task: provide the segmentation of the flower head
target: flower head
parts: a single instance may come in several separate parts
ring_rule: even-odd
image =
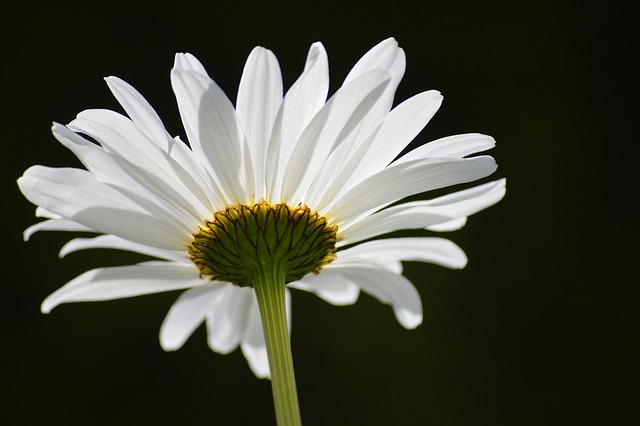
[[[25,230],[25,240],[39,230],[80,231],[99,233],[93,238],[74,238],[61,249],[61,256],[81,249],[108,248],[139,252],[159,259],[128,266],[101,268],[85,272],[49,296],[41,305],[44,313],[65,302],[106,300],[186,288],[171,308],[161,328],[160,341],[164,350],[178,350],[201,322],[206,322],[209,347],[225,354],[240,346],[256,376],[268,377],[269,368],[252,281],[254,271],[266,262],[277,262],[286,275],[287,287],[312,292],[334,305],[354,304],[361,290],[390,305],[402,327],[413,328],[422,322],[422,307],[418,292],[402,274],[401,261],[431,262],[451,268],[464,268],[467,259],[461,249],[447,239],[434,237],[370,239],[402,229],[454,230],[464,226],[467,217],[499,201],[506,191],[503,179],[428,200],[396,204],[408,196],[484,178],[497,168],[489,155],[469,156],[494,147],[492,137],[469,133],[432,141],[398,158],[401,152],[426,125],[443,101],[437,90],[420,93],[392,108],[394,94],[405,70],[405,55],[394,39],[386,39],[358,60],[340,88],[328,99],[328,59],[321,43],[312,44],[302,74],[284,96],[279,65],[272,52],[259,46],[251,52],[244,69],[235,107],[192,54],[177,54],[171,78],[189,145],[168,133],[151,105],[130,85],[113,76],[105,80],[129,117],[109,110],[85,110],[67,125],[53,124],[53,135],[79,158],[87,169],[32,167],[17,181],[25,197],[38,206],[36,215],[47,219]]]

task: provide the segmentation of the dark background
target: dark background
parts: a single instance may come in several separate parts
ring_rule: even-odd
[[[33,208],[20,194],[14,182],[29,165],[78,166],[78,161],[50,136],[50,121],[69,122],[84,108],[118,108],[101,77],[114,74],[133,84],[157,110],[172,134],[184,134],[168,79],[175,51],[194,52],[230,98],[234,99],[245,58],[256,44],[266,46],[278,55],[287,88],[301,72],[309,44],[319,39],[328,50],[334,91],[361,54],[386,37],[395,36],[408,55],[407,72],[395,99],[402,100],[422,90],[439,89],[445,96],[443,107],[415,143],[457,133],[480,132],[494,136],[499,144],[492,152],[501,166],[492,178],[508,177],[508,196],[498,205],[473,217],[462,231],[446,235],[465,249],[471,261],[463,272],[417,263],[406,264],[406,274],[416,285],[425,303],[425,323],[413,332],[400,327],[388,307],[363,294],[355,306],[337,308],[301,291],[294,294],[293,346],[303,418],[306,425],[525,425],[630,424],[637,410],[638,314],[637,241],[637,179],[633,149],[637,142],[637,36],[630,11],[619,9],[615,2],[598,2],[598,7],[576,2],[377,2],[238,5],[211,3],[175,2],[146,5],[99,2],[2,5],[2,164],[4,273],[0,296],[2,389],[0,416],[11,424],[243,424],[274,424],[269,381],[255,379],[239,350],[223,357],[207,349],[203,327],[176,353],[164,353],[158,344],[158,329],[177,292],[116,301],[62,305],[46,317],[38,311],[43,298],[87,268],[141,261],[131,254],[98,250],[76,253],[60,261],[56,251],[71,235],[62,233],[39,233],[26,245],[20,232],[35,221]]]

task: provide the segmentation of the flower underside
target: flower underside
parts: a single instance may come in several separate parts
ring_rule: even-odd
[[[207,220],[197,233],[193,235],[194,239],[188,249],[191,259],[198,267],[202,275],[214,280],[226,281],[241,286],[252,286],[255,278],[258,274],[263,275],[265,270],[277,270],[285,276],[285,282],[297,281],[310,272],[317,273],[322,267],[335,259],[337,226],[329,224],[326,219],[306,206],[302,205],[292,207],[282,203],[274,205],[262,201],[252,205],[232,205],[214,213],[213,220]]]

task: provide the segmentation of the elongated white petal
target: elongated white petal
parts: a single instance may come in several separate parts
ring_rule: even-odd
[[[441,238],[394,238],[363,243],[343,251],[339,252],[339,257],[342,262],[367,262],[376,263],[390,260],[403,261],[418,261],[432,263],[454,269],[460,269],[465,267],[467,263],[467,258],[463,251],[455,244],[449,240]]]
[[[213,350],[219,353],[225,354],[230,352],[237,348],[245,334],[247,325],[252,308],[253,290],[249,288],[240,288],[230,284],[227,284],[223,294],[217,301],[215,306],[207,312],[206,320],[207,328],[207,338],[209,347]]]
[[[389,164],[424,127],[436,112],[442,102],[442,96],[436,90],[417,95],[394,108],[384,121],[365,138],[361,138],[357,146],[342,145],[331,154],[316,178],[311,190],[313,197],[309,199],[309,203],[317,203],[320,210],[365,178],[380,171]]]
[[[188,265],[166,262],[107,268],[101,268],[88,271],[77,277],[47,297],[41,307],[42,313],[49,313],[53,308],[62,303],[85,301],[97,301],[117,299],[199,286],[208,282],[199,277],[199,270],[193,265]]]
[[[295,204],[304,199],[308,189],[330,153],[336,147],[347,137],[360,122],[381,95],[389,80],[389,76],[386,71],[374,69],[362,75],[346,86],[340,89],[327,103],[314,118],[304,131],[293,151],[285,172],[282,191],[283,200],[287,200]]]
[[[346,187],[351,187],[363,179],[381,170],[394,160],[400,153],[423,129],[435,114],[441,105],[443,98],[440,92],[433,90],[418,94],[406,100],[393,109],[386,118],[375,138],[371,143],[363,159],[359,162],[350,182]]]
[[[123,116],[112,111],[104,110],[88,110],[78,114],[76,119],[69,124],[69,128],[90,135],[109,151],[116,153],[112,158],[122,170],[150,192],[164,200],[166,204],[173,207],[176,213],[183,212],[185,222],[189,214],[194,220],[202,220],[208,213],[206,199],[202,189],[189,173],[182,168],[167,152],[162,150],[134,125],[132,121]]]
[[[385,269],[370,267],[365,263],[361,264],[363,265],[346,267],[341,269],[341,274],[348,278],[361,287],[361,289],[375,297],[384,303],[391,305],[398,321],[404,327],[411,330],[421,324],[422,320],[422,304],[419,294],[411,282],[403,276],[389,271]]]
[[[242,351],[248,362],[251,369],[258,378],[270,378],[270,373],[269,364],[265,341],[260,318],[260,314],[254,294],[252,301],[248,309],[249,314],[244,337],[241,345]]]
[[[107,152],[104,148],[89,141],[62,125],[54,123],[52,130],[55,137],[78,157],[97,180],[108,185],[152,216],[176,228],[184,228],[186,232],[193,232],[184,227],[197,221],[183,210],[181,206],[167,201],[167,197],[158,196],[165,193],[170,186],[162,185],[162,191],[158,194],[152,188],[158,185],[158,180],[148,176],[135,165],[123,160],[125,168],[133,172],[133,176],[124,170],[113,155]],[[147,188],[135,178],[140,174],[142,182],[151,182],[151,187]]]
[[[186,250],[180,251],[162,249],[129,241],[113,235],[102,235],[94,238],[77,238],[69,241],[60,250],[59,256],[63,257],[70,253],[80,250],[100,248],[116,249],[135,252],[154,257],[175,262],[180,262],[193,265],[187,256]]]
[[[355,128],[338,147],[334,149],[318,172],[306,198],[308,204],[316,205],[319,210],[333,201],[336,197],[346,186],[347,182],[357,167],[363,165],[362,161],[392,105],[395,92],[405,70],[406,60],[403,50],[399,48],[395,39],[389,38],[375,46],[364,55],[353,68],[342,85],[345,86],[372,69],[381,69],[388,72],[390,78],[386,87],[380,96]]]
[[[207,314],[220,298],[227,284],[221,283],[212,283],[193,288],[183,292],[170,309],[161,327],[160,334],[160,344],[165,351],[174,351],[181,348],[197,327],[204,321]]]
[[[461,158],[472,154],[490,149],[495,146],[495,141],[491,136],[473,133],[471,134],[464,134],[445,137],[425,144],[411,151],[394,162],[393,164],[399,164],[420,159],[438,157],[456,157]]]
[[[93,175],[86,171],[66,168],[54,169],[34,165],[18,181],[20,189],[29,201],[61,216],[102,233],[113,234],[139,243],[172,250],[183,250],[190,242],[190,233],[186,229],[179,229],[148,214],[112,188],[97,181]]]
[[[343,86],[352,82],[362,75],[373,69],[381,69],[389,73],[390,80],[380,97],[376,100],[375,104],[370,110],[354,131],[347,139],[345,143],[351,147],[351,150],[357,149],[359,142],[366,138],[374,128],[378,126],[385,118],[392,106],[395,93],[398,86],[404,74],[406,65],[406,58],[403,50],[398,47],[397,41],[393,38],[388,38],[372,48],[356,63],[344,81]]]
[[[269,363],[261,321],[255,293],[251,291],[252,296],[250,300],[251,302],[246,308],[249,313],[244,337],[241,345],[242,351],[249,363],[251,369],[258,378],[269,378],[270,374]],[[289,331],[291,333],[291,297],[289,291],[285,288],[285,306]]]
[[[72,220],[64,219],[48,219],[35,224],[27,228],[23,233],[23,237],[24,241],[28,241],[33,234],[40,231],[66,231],[95,232],[94,230],[80,224]]]
[[[265,167],[267,147],[273,128],[274,123],[283,98],[282,77],[277,59],[272,52],[261,47],[256,47],[249,56],[240,82],[236,107],[238,118],[246,136],[253,164],[255,168],[256,190],[255,200],[264,198],[266,189],[265,182]]]
[[[329,86],[329,75],[327,54],[321,43],[314,43],[310,48],[303,73],[285,95],[276,119],[267,151],[266,173],[267,199],[272,202],[280,201],[283,176],[291,155],[301,134],[315,115],[325,104]]]
[[[169,144],[169,155],[179,163],[189,175],[193,177],[202,187],[203,193],[198,194],[202,199],[202,201],[208,211],[215,211],[219,210],[226,205],[225,197],[213,178],[209,171],[194,152],[177,136],[173,142]]]
[[[107,153],[103,147],[88,140],[66,127],[58,123],[54,123],[52,127],[52,133],[60,143],[74,153],[85,166],[99,181],[110,185],[116,188],[126,188],[130,191],[141,193],[150,199],[156,199],[155,195],[140,188],[140,185],[119,166],[112,156]]]
[[[166,130],[161,120],[156,112],[141,94],[134,88],[126,82],[116,77],[111,76],[104,78],[113,94],[131,119],[150,140],[166,151],[168,151],[168,145],[173,139]]]
[[[177,99],[183,123],[193,150],[201,157],[231,203],[250,203],[250,197],[254,192],[254,183],[253,168],[248,146],[233,106],[227,97],[214,81],[202,73],[193,71],[184,71],[175,66],[171,73],[172,86]],[[180,54],[175,57],[177,62]]]
[[[359,287],[338,272],[340,270],[332,270],[328,266],[318,274],[309,274],[300,280],[295,282],[289,283],[288,287],[311,292],[328,302],[338,306],[349,305],[357,301],[359,294]]]
[[[451,158],[439,158],[413,161],[391,166],[368,178],[351,189],[332,206],[326,215],[339,226],[348,220],[358,219],[362,214],[378,209],[403,198],[411,195],[482,178],[494,172],[497,167],[493,158],[486,156],[481,156],[467,159]]]
[[[344,143],[337,147],[329,156],[315,178],[305,198],[308,205],[314,205],[319,211],[324,209],[327,205],[331,205],[345,190],[348,183],[355,169],[365,156],[371,142],[375,137],[379,129],[379,127],[372,131],[365,141],[359,143],[357,147],[349,146]]]
[[[339,245],[347,245],[383,234],[403,229],[421,229],[425,228],[438,231],[453,230],[463,226],[466,221],[466,217],[476,213],[500,201],[505,193],[506,179],[491,182],[427,201],[410,202],[382,210],[341,229]]]

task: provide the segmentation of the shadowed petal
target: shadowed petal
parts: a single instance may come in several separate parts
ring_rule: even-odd
[[[205,285],[185,291],[180,296],[174,303],[168,313],[161,327],[160,334],[160,341],[162,348],[166,351],[174,351],[181,348],[194,331],[204,320],[207,314],[221,297],[223,290],[227,284],[221,283],[214,283]]]
[[[101,268],[88,271],[77,277],[47,297],[41,307],[42,313],[49,313],[53,308],[62,303],[85,301],[97,301],[117,299],[199,286],[207,282],[199,277],[199,270],[194,266],[165,262],[149,264],[142,264],[130,266],[106,268]]]

